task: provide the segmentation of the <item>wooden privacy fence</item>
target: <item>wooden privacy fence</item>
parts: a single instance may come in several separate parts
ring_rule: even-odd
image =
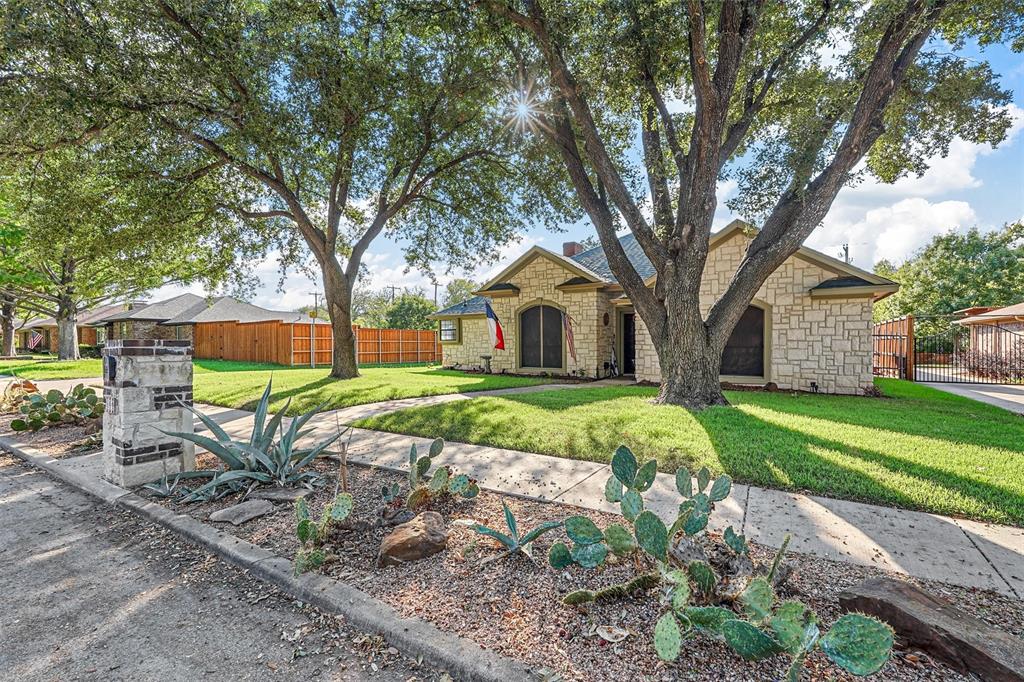
[[[333,355],[333,335],[331,326],[327,324],[294,323],[278,321],[255,322],[222,322],[200,323],[194,325],[193,338],[195,358],[270,363],[291,366],[330,365]],[[357,364],[383,364],[434,363],[441,361],[441,348],[435,331],[366,328],[355,326]]]
[[[357,363],[361,365],[374,364],[439,363],[443,355],[436,330],[388,329],[366,328],[353,325],[356,338]]]
[[[906,317],[873,324],[873,373],[878,376],[893,377],[913,380],[915,376],[914,365],[915,361],[914,346],[914,319],[912,315]]]

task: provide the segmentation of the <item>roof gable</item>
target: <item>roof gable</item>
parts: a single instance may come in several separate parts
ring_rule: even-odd
[[[574,275],[583,277],[592,282],[610,281],[585,265],[571,258],[565,257],[536,245],[529,249],[498,274],[486,283],[475,293],[485,295],[488,290],[504,282],[538,258],[544,258],[564,268]]]

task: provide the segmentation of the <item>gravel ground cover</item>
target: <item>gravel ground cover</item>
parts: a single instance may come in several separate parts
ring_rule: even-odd
[[[64,424],[58,426],[48,427],[36,432],[14,432],[9,425],[19,415],[13,414],[0,414],[0,437],[15,438],[36,450],[56,459],[79,456],[95,452],[102,448],[102,438],[95,426]]]
[[[787,660],[781,656],[762,663],[744,663],[723,644],[699,635],[688,640],[679,659],[670,665],[658,660],[651,645],[653,626],[660,612],[655,593],[615,603],[578,608],[562,605],[560,597],[573,589],[608,586],[634,576],[638,572],[631,559],[593,571],[575,566],[559,572],[546,564],[547,548],[566,537],[561,529],[544,535],[535,544],[536,565],[522,556],[484,563],[498,552],[497,544],[452,521],[466,518],[504,531],[502,500],[513,509],[522,533],[544,521],[578,514],[574,507],[514,498],[485,491],[476,499],[450,501],[434,507],[448,522],[448,550],[413,564],[377,569],[376,556],[380,542],[390,529],[374,526],[368,529],[335,531],[328,546],[330,561],[319,570],[325,574],[353,585],[394,606],[405,615],[422,617],[443,629],[471,639],[485,647],[545,670],[551,680],[778,680],[784,674]],[[887,575],[884,571],[795,554],[788,556],[796,571],[781,598],[798,598],[815,609],[826,627],[840,615],[836,596],[845,588],[867,578]],[[1018,636],[1024,635],[1024,603],[995,593],[966,589],[929,581],[911,580],[925,589],[950,600],[964,610]],[[297,548],[292,507],[281,503],[273,513],[238,527],[226,526],[227,531],[291,559]],[[888,680],[967,680],[923,653],[897,646],[893,659],[874,678]],[[354,520],[375,521],[380,505],[380,486],[405,479],[391,472],[352,466],[349,472],[349,487],[355,498]],[[188,504],[159,500],[173,510],[206,521],[210,513],[240,501],[236,495],[216,502]],[[804,680],[848,680],[848,676],[818,653],[812,656],[805,669]],[[307,498],[312,512],[317,515],[334,495],[333,481]],[[775,550],[753,545],[753,559],[770,562]],[[626,639],[614,643],[601,636],[610,627],[626,631]],[[612,514],[588,513],[601,527],[622,519]],[[331,476],[337,464],[323,459],[315,467]]]

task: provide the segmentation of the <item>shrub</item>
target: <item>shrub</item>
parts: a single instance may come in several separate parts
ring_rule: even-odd
[[[79,344],[79,354],[81,358],[90,358],[97,359],[102,357],[101,347],[96,345]]]

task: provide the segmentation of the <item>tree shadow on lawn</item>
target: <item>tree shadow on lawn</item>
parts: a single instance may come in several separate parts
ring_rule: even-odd
[[[732,423],[742,428],[725,428],[706,417],[707,411],[695,415],[707,433],[723,469],[738,481],[779,489],[806,490],[828,497],[894,505],[902,508],[962,516],[967,515],[1003,523],[1024,525],[1024,494],[1015,490],[861,446],[856,446],[765,421],[737,410]],[[877,465],[894,474],[913,478],[929,485],[939,504],[930,504],[863,472],[830,460],[822,455],[824,451],[836,452],[844,457]],[[759,446],[760,438],[750,436],[758,432],[784,438],[783,448]],[[944,504],[951,496],[957,497],[975,508],[969,511],[956,503]]]
[[[880,398],[861,396],[820,395],[816,396],[781,396],[771,393],[738,393],[730,396],[735,407],[753,406],[796,416],[820,419],[837,423],[947,441],[951,443],[1000,448],[1024,453],[1024,420],[1012,413],[965,398],[955,401],[930,401],[905,397]]]

